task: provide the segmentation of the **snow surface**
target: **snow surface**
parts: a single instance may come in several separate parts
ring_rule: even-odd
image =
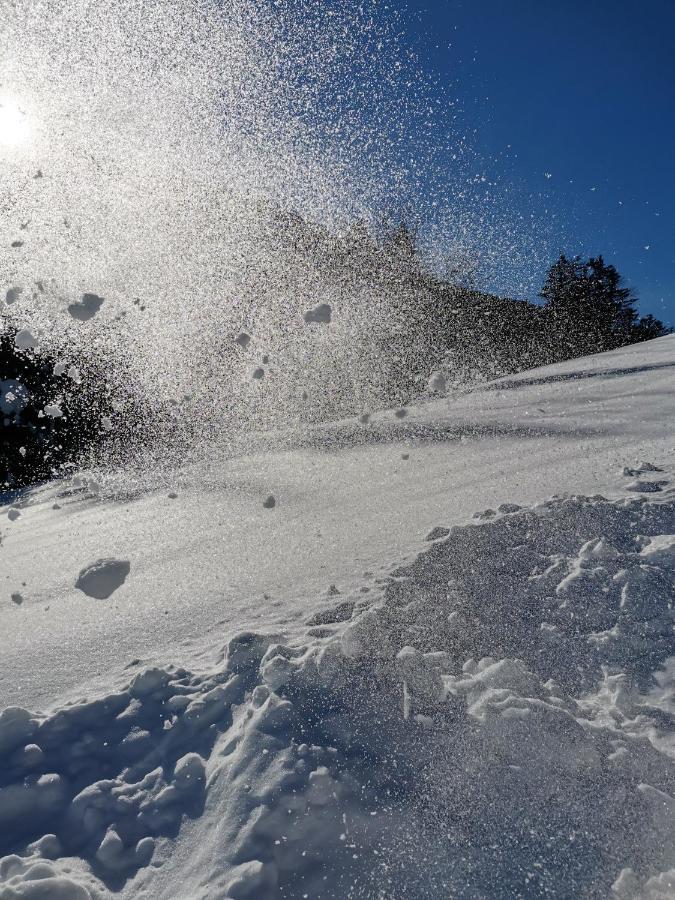
[[[474,392],[408,406],[402,419],[393,410],[278,437],[277,448],[186,469],[169,496],[165,489],[124,500],[94,496],[86,475],[6,498],[22,517],[1,517],[3,601],[0,605],[0,899],[27,898],[297,898],[577,897],[666,898],[675,896],[675,642],[674,637],[675,487],[675,338],[665,339],[500,380]],[[126,578],[107,599],[93,599],[74,588],[78,573],[93,560],[129,560]],[[260,501],[274,489],[273,514]]]

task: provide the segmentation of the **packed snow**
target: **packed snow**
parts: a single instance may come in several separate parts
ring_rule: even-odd
[[[80,572],[74,586],[88,596],[98,599],[107,599],[124,583],[130,571],[130,563],[126,560],[109,559],[103,558],[87,565]]]
[[[665,339],[500,380],[482,388],[277,437],[278,447],[197,465],[174,476],[180,489],[110,499],[85,475],[14,495],[1,531],[5,593],[0,670],[0,898],[91,898],[419,898],[576,897],[660,900],[673,896],[675,880],[675,667],[674,338]]]

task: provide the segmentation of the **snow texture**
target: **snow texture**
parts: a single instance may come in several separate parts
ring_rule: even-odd
[[[556,499],[497,515],[494,521],[450,528],[409,564],[391,571],[374,603],[366,606],[342,603],[313,622],[333,626],[324,637],[288,645],[249,631],[230,639],[211,670],[200,674],[170,665],[141,668],[124,689],[40,715],[14,706],[0,713],[0,829],[6,855],[0,864],[0,898],[144,896],[190,898],[587,896],[670,897],[675,848],[675,768],[672,757],[673,585],[675,570],[675,506],[638,497],[612,502],[598,496]],[[180,852],[183,831],[191,849],[187,858]]]

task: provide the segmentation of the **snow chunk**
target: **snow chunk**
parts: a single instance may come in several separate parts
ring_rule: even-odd
[[[271,509],[275,507],[276,501],[274,495],[269,494],[263,501],[263,507],[267,509]]]
[[[21,511],[15,508],[10,508],[7,513],[7,516],[10,521],[16,521],[21,515]]]
[[[15,334],[14,343],[18,350],[25,350],[37,347],[38,345],[38,339],[29,329],[22,329]]]
[[[235,343],[236,343],[246,350],[251,340],[251,336],[247,333],[242,331],[235,339]]]
[[[130,571],[130,565],[129,561],[110,558],[101,558],[85,567],[80,572],[75,587],[87,595],[97,599],[106,599],[123,584]]]
[[[445,374],[440,371],[433,371],[428,381],[428,390],[432,393],[445,393],[447,389],[447,380]]]
[[[190,752],[179,759],[176,763],[174,771],[174,783],[177,789],[185,792],[195,790],[199,785],[205,781],[205,764],[203,758],[195,752]]]
[[[332,317],[332,309],[330,305],[325,303],[321,303],[303,314],[304,321],[307,323],[330,324]]]
[[[18,286],[9,288],[6,292],[5,299],[6,305],[11,305],[19,300],[20,296],[23,292],[23,288]]]
[[[87,321],[93,318],[99,311],[105,299],[93,293],[84,293],[79,301],[73,303],[68,306],[68,311],[71,317],[79,321]]]
[[[44,407],[43,414],[51,418],[59,418],[63,416],[62,410],[59,404],[55,402],[56,403],[49,404]]]

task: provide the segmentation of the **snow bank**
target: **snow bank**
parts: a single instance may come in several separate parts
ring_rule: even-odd
[[[601,498],[556,498],[526,510],[506,504],[486,522],[442,530],[412,564],[391,573],[372,605],[342,599],[334,616],[324,614],[306,640],[290,646],[270,636],[245,633],[232,638],[207,674],[169,666],[139,670],[125,689],[42,716],[14,707],[0,714],[0,850],[0,897],[97,897],[121,890],[124,896],[226,898],[324,897],[461,898],[566,896],[671,898],[675,863],[675,769],[673,751],[675,505],[636,497],[612,503]]]

